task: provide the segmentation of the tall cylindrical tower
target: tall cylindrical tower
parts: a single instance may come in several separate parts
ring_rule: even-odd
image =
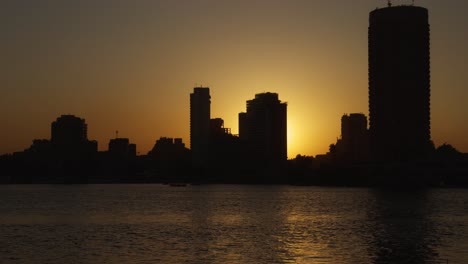
[[[432,148],[430,136],[430,32],[428,20],[428,9],[414,6],[396,6],[374,10],[370,13],[368,34],[369,100],[370,134],[372,156],[379,161],[390,161],[395,162],[412,161],[424,158]]]

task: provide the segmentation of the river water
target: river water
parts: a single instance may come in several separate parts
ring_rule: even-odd
[[[468,259],[468,189],[438,189],[419,191],[395,192],[356,188],[339,188],[276,186],[208,185],[180,187],[147,184],[149,185],[12,185],[0,186],[0,263],[364,263],[466,263]]]

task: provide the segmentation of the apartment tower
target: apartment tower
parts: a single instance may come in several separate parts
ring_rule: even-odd
[[[392,6],[379,9],[370,12],[368,34],[369,113],[370,120],[370,139],[372,156],[375,161],[400,162],[419,160],[425,157],[431,149],[432,145],[430,134],[430,30],[428,20],[428,10],[422,7],[410,6]]]
[[[210,92],[208,87],[195,87],[194,92],[190,94],[190,141],[192,157],[192,160],[195,166],[205,166],[208,160],[210,137],[210,106],[211,102]]]

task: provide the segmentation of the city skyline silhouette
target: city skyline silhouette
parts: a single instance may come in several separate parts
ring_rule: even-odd
[[[368,118],[367,93],[367,39],[368,13],[376,7],[386,7],[386,2],[368,1],[364,3],[307,3],[300,1],[288,4],[262,2],[215,5],[208,1],[187,6],[162,2],[160,6],[139,4],[132,10],[127,10],[125,4],[106,7],[97,4],[55,3],[26,6],[13,3],[7,3],[5,19],[14,23],[6,24],[8,41],[4,42],[1,49],[5,56],[4,65],[7,69],[3,88],[1,121],[6,127],[0,150],[1,155],[26,149],[34,138],[49,138],[48,124],[61,114],[72,114],[86,119],[90,128],[90,138],[97,140],[101,151],[107,150],[107,144],[116,131],[136,144],[140,154],[147,154],[159,137],[181,138],[189,145],[189,103],[186,96],[197,83],[211,88],[213,115],[222,117],[226,126],[232,129],[233,134],[238,134],[237,114],[245,110],[244,102],[255,94],[267,91],[277,92],[288,105],[288,157],[326,153],[330,144],[340,137],[340,117],[346,113],[364,113]],[[463,152],[468,152],[466,114],[462,106],[466,95],[463,61],[466,57],[463,33],[464,17],[457,16],[465,3],[455,1],[443,4],[435,1],[415,3],[428,8],[431,28],[431,134],[436,146],[448,143]],[[190,13],[180,25],[169,19],[167,24],[155,26],[150,16],[163,10],[177,18]],[[238,14],[239,25],[230,25],[227,20],[214,20],[229,11]],[[204,46],[211,37],[217,40],[209,53]],[[193,35],[187,35],[182,26],[187,27],[193,21]],[[148,62],[148,56],[163,65],[167,71]],[[117,43],[113,40],[121,35],[131,43]],[[193,12],[209,6],[213,12]],[[327,10],[328,18],[317,15],[322,10]],[[235,54],[238,60],[223,55],[222,51],[227,54]],[[159,57],[164,50],[169,52],[167,58]],[[42,40],[32,47],[29,40]],[[394,6],[411,2],[394,1]],[[66,22],[61,26],[53,26],[56,21]],[[346,7],[351,7],[354,12],[345,12]],[[122,28],[113,27],[118,22],[122,23]],[[178,58],[175,51],[180,51],[183,58]],[[249,12],[241,11],[248,6],[252,8]],[[146,45],[160,43],[152,49]],[[178,43],[170,50],[169,43]],[[217,68],[226,69],[221,75]],[[20,14],[15,20],[11,14]],[[171,79],[180,81],[168,84]],[[176,33],[172,39],[170,32]],[[340,39],[348,39],[346,44]],[[147,7],[146,12],[138,13]],[[169,74],[176,71],[178,75]]]
[[[468,124],[467,119],[468,75],[464,73],[468,59],[468,1],[413,0],[364,0],[360,1],[300,0],[153,0],[149,1],[83,0],[5,0],[0,11],[0,121],[3,125],[0,144],[0,262],[13,263],[328,263],[464,263],[468,258]]]

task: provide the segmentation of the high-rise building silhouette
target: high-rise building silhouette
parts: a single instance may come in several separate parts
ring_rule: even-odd
[[[427,8],[413,6],[391,6],[370,12],[368,34],[369,86],[369,100],[370,134],[372,156],[377,160],[384,161],[409,161],[423,158],[429,151],[432,145],[430,137],[430,45],[429,41],[430,33]]]
[[[272,163],[285,161],[287,158],[287,104],[278,100],[278,93],[263,93],[256,94],[254,99],[247,101],[247,112],[239,114],[239,136],[241,141],[246,142],[252,147],[252,154],[257,156],[261,160]]]
[[[210,135],[210,103],[211,105],[209,88],[205,87],[195,87],[194,92],[190,94],[190,141],[193,163],[197,166],[204,166],[207,162],[209,153]]]

